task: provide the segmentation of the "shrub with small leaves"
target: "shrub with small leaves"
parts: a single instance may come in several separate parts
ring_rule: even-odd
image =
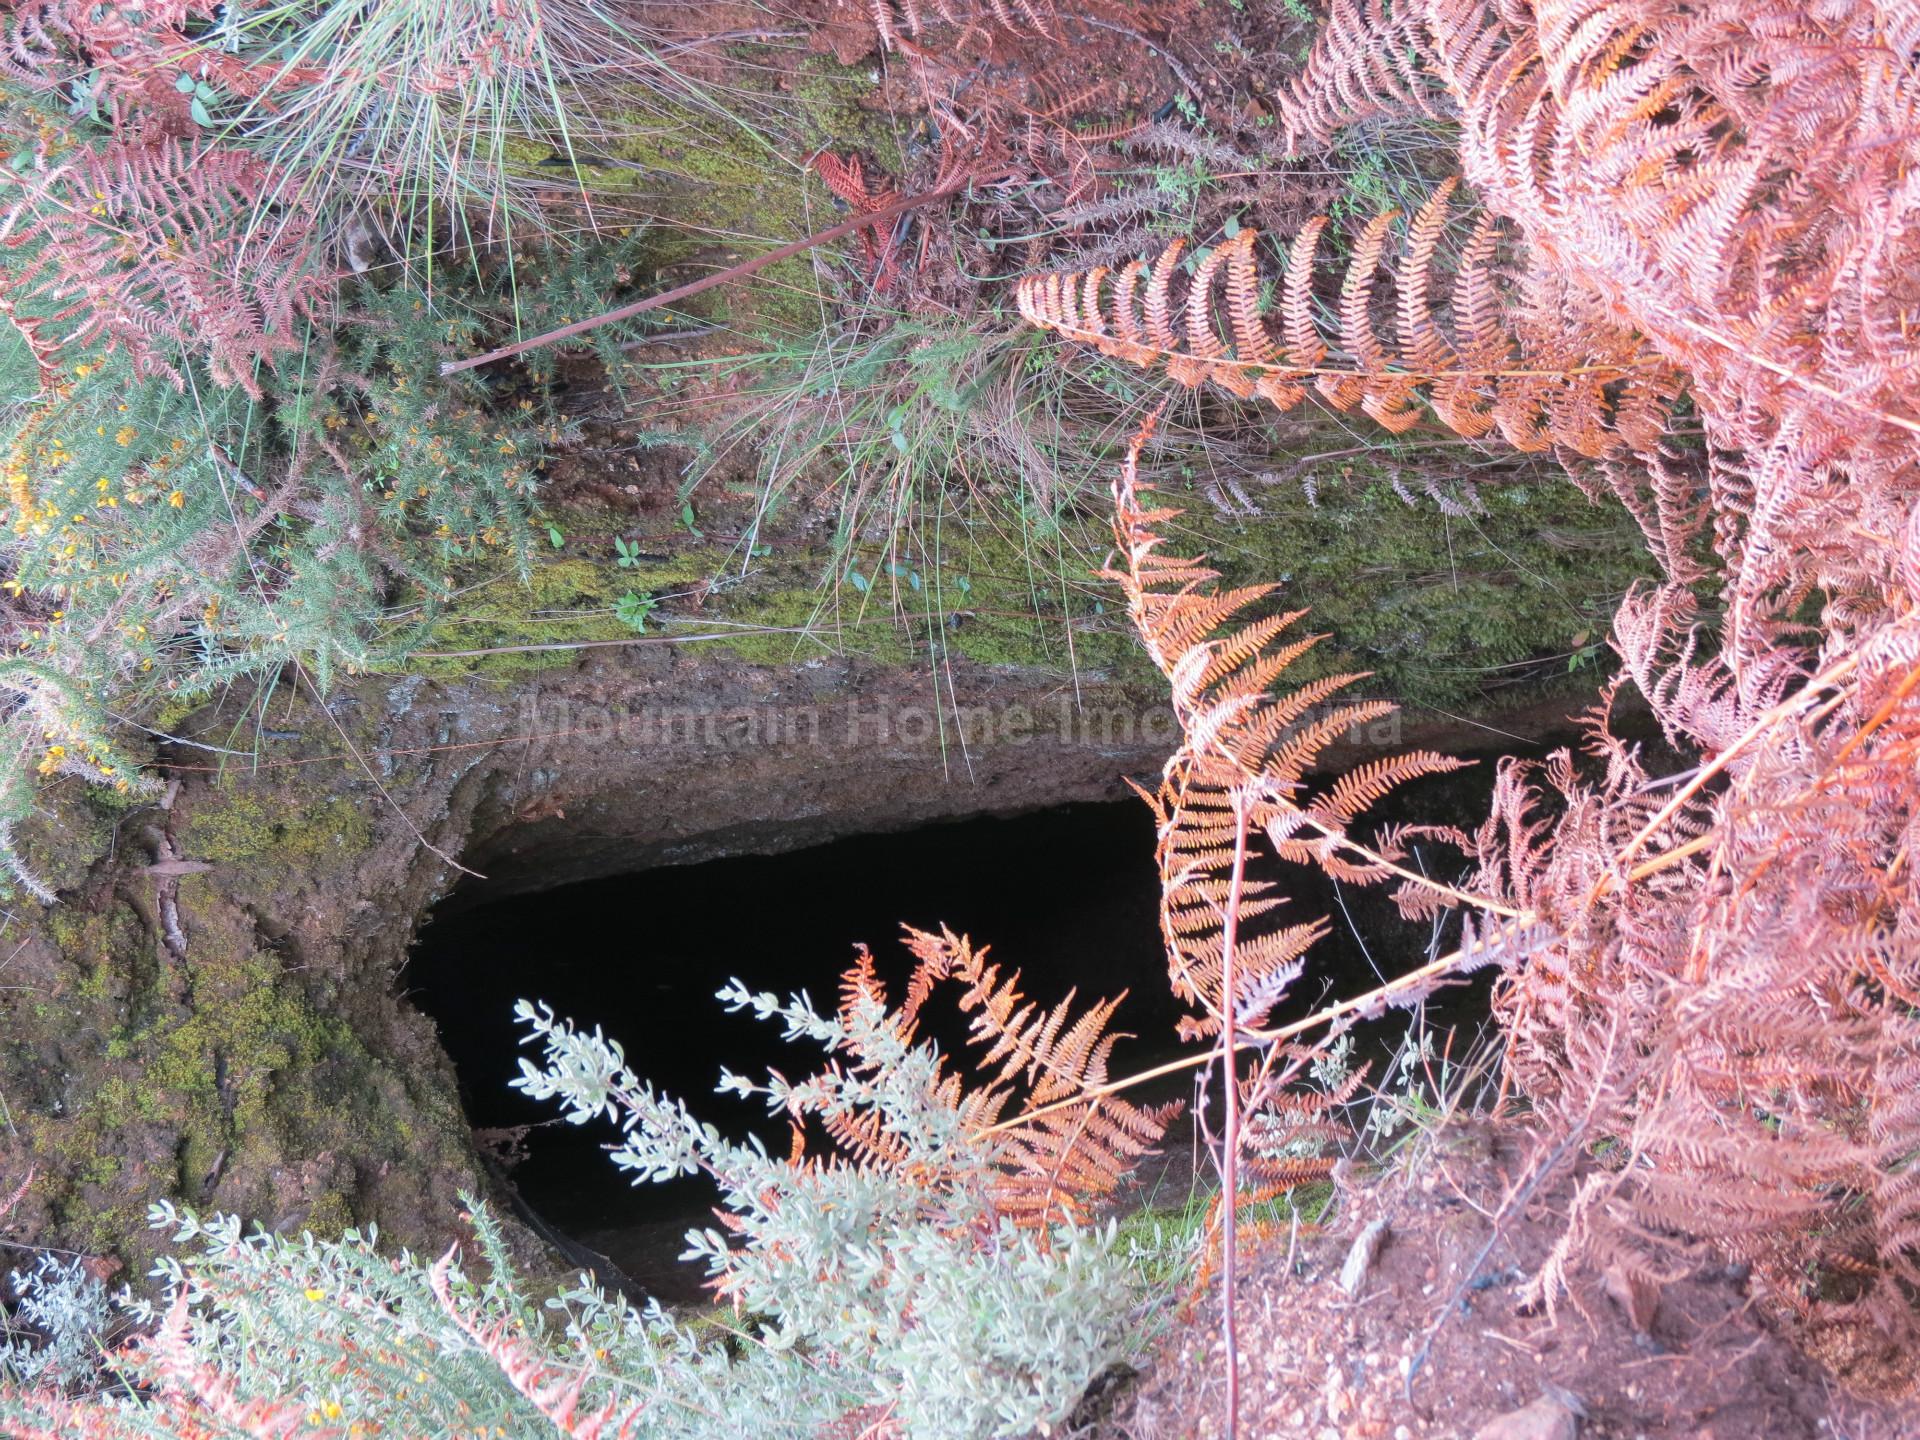
[[[349,1231],[336,1242],[246,1232],[236,1217],[199,1217],[159,1205],[151,1217],[182,1248],[156,1271],[169,1293],[160,1305],[129,1303],[129,1314],[152,1333],[109,1359],[105,1385],[83,1399],[0,1384],[0,1435],[158,1440],[255,1435],[311,1437],[461,1435],[624,1437],[633,1440],[733,1440],[739,1436],[808,1437],[847,1406],[848,1393],[806,1359],[745,1338],[738,1357],[651,1306],[642,1312],[582,1281],[540,1305],[527,1296],[493,1216],[477,1202],[471,1208],[475,1258],[471,1268],[452,1252],[437,1264],[379,1252],[377,1231]]]
[[[101,1353],[101,1340],[110,1315],[106,1288],[81,1259],[43,1254],[33,1269],[13,1272],[10,1277],[17,1304],[11,1322],[0,1314],[0,1337],[25,1331],[29,1334],[0,1342],[0,1380],[60,1389],[79,1384],[95,1376]]]
[[[248,387],[219,383],[206,363],[182,358],[176,373],[147,376],[127,349],[89,350],[45,385],[35,356],[16,331],[0,325],[0,398],[0,429],[5,488],[0,497],[0,689],[12,702],[0,717],[0,863],[18,888],[46,901],[52,893],[15,848],[14,828],[32,814],[41,778],[62,773],[128,793],[146,790],[131,729],[247,677],[304,674],[323,693],[342,675],[403,669],[406,655],[476,567],[531,572],[540,470],[561,426],[544,388],[504,398],[481,376],[440,376],[440,363],[511,328],[519,292],[511,278],[476,264],[429,296],[407,288],[363,288],[342,305],[332,331],[309,327],[273,371],[261,369]],[[632,236],[597,250],[534,253],[527,295],[574,294],[602,275],[633,273]],[[620,618],[643,629],[650,597],[635,595]]]
[[[501,1229],[484,1206],[469,1199],[473,1263],[455,1248],[436,1263],[381,1252],[373,1228],[329,1241],[245,1231],[237,1217],[200,1218],[163,1203],[151,1215],[178,1248],[155,1269],[165,1299],[125,1304],[146,1338],[109,1357],[93,1395],[78,1400],[52,1387],[70,1371],[21,1368],[11,1389],[0,1374],[0,1435],[186,1440],[210,1436],[535,1435],[711,1440],[863,1433],[909,1440],[975,1440],[1045,1433],[1069,1416],[1093,1379],[1141,1345],[1136,1271],[1120,1254],[1112,1226],[1020,1227],[994,1209],[1000,1146],[977,1132],[935,1045],[915,1040],[912,1014],[889,1010],[862,967],[835,1014],[730,984],[720,997],[828,1050],[837,1060],[797,1085],[771,1071],[764,1084],[723,1072],[720,1087],[866,1141],[866,1159],[776,1158],[754,1140],[731,1141],[635,1076],[618,1045],[524,1001],[518,1009],[543,1057],[524,1063],[519,1089],[561,1103],[574,1124],[613,1118],[624,1132],[612,1159],[642,1181],[705,1173],[720,1186],[725,1228],[689,1234],[687,1258],[703,1261],[742,1319],[722,1344],[651,1304],[642,1311],[582,1278],[540,1305],[528,1297]],[[91,1336],[91,1322],[59,1333]]]
[[[545,1007],[522,1002],[517,1012],[543,1050],[541,1065],[526,1060],[517,1086],[534,1098],[558,1100],[574,1124],[614,1119],[624,1132],[612,1161],[646,1182],[704,1173],[721,1188],[725,1227],[689,1234],[687,1257],[704,1261],[720,1293],[767,1320],[766,1343],[810,1355],[863,1391],[863,1405],[887,1414],[905,1436],[939,1440],[1024,1434],[1066,1419],[1092,1379],[1130,1352],[1124,1321],[1136,1293],[1111,1227],[1020,1228],[994,1211],[997,1148],[968,1127],[939,1052],[871,994],[851,993],[839,1011],[824,1016],[805,998],[751,992],[736,980],[719,993],[724,1004],[781,1024],[788,1039],[808,1041],[845,1060],[796,1085],[772,1071],[763,1083],[723,1071],[720,1090],[765,1101],[771,1114],[819,1118],[833,1133],[861,1135],[868,1161],[774,1158],[757,1141],[733,1142],[634,1075],[617,1043],[559,1020]]]

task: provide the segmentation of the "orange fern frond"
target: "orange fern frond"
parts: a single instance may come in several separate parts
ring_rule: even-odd
[[[843,158],[824,148],[813,155],[807,163],[814,169],[832,192],[857,214],[865,214],[886,208],[900,200],[899,192],[890,185],[874,192],[868,185],[861,156],[855,152]]]
[[[909,1152],[904,1143],[889,1130],[886,1116],[874,1110],[837,1110],[820,1115],[820,1123],[840,1157],[858,1167],[882,1171],[902,1180],[922,1182],[928,1177],[909,1174]]]
[[[840,987],[840,1015],[844,1023],[862,1007],[881,1014],[887,1012],[888,996],[868,946],[855,945],[856,962],[842,973]],[[902,1045],[912,1045],[916,1035],[919,1009],[931,987],[930,982],[922,986],[920,972],[916,969],[914,990],[910,993],[908,1003],[896,1014],[888,1014],[886,1024]],[[856,1063],[865,1069],[877,1062],[865,1055],[859,1055]]]
[[[976,1065],[988,1076],[985,1088],[962,1107],[969,1127],[979,1131],[998,1124],[1018,1085],[1025,1091],[1020,1111],[1048,1108],[1045,1114],[1005,1127],[998,1136],[1002,1151],[994,1194],[995,1208],[1017,1222],[1043,1228],[1067,1220],[1084,1220],[1097,1201],[1112,1193],[1159,1138],[1175,1110],[1140,1107],[1111,1096],[1061,1105],[1106,1083],[1111,1052],[1121,1036],[1109,1027],[1123,995],[1099,1002],[1073,1015],[1074,993],[1045,1011],[1020,993],[1018,973],[1006,976],[966,939],[945,928],[937,935],[905,926],[907,946],[919,959],[919,969],[964,986],[957,1004],[969,1018],[970,1039],[981,1051]]]
[[[1160,367],[1181,386],[1213,383],[1241,398],[1260,398],[1284,411],[1301,403],[1307,380],[1337,410],[1361,409],[1395,434],[1421,422],[1420,399],[1443,424],[1472,439],[1498,428],[1508,443],[1527,451],[1558,445],[1590,458],[1649,448],[1657,443],[1679,384],[1670,366],[1624,334],[1592,333],[1585,353],[1569,353],[1510,325],[1492,270],[1497,235],[1492,221],[1478,225],[1460,255],[1449,307],[1458,338],[1449,338],[1433,308],[1431,279],[1456,183],[1449,180],[1436,191],[1409,226],[1405,253],[1394,272],[1396,345],[1388,343],[1377,320],[1382,265],[1399,211],[1376,216],[1359,234],[1336,301],[1337,332],[1325,333],[1315,313],[1314,272],[1326,220],[1310,221],[1290,245],[1278,302],[1286,350],[1282,355],[1263,313],[1256,233],[1249,227],[1195,259],[1177,239],[1150,264],[1135,260],[1114,275],[1105,268],[1024,278],[1016,291],[1020,312],[1030,323],[1144,368]]]
[[[1272,928],[1272,914],[1284,901],[1268,883],[1244,876],[1247,837],[1265,832],[1284,859],[1308,861],[1359,884],[1398,877],[1420,888],[1396,863],[1398,852],[1360,845],[1347,831],[1371,806],[1403,781],[1456,768],[1462,761],[1421,750],[1358,767],[1316,796],[1308,773],[1347,729],[1392,711],[1388,701],[1329,702],[1364,676],[1350,673],[1318,677],[1289,692],[1273,694],[1273,686],[1320,638],[1287,639],[1303,610],[1247,618],[1278,586],[1220,588],[1203,558],[1165,554],[1161,532],[1177,511],[1146,505],[1136,469],[1142,430],[1114,488],[1117,565],[1109,574],[1122,588],[1136,633],[1169,684],[1183,740],[1147,799],[1155,815],[1162,890],[1161,925],[1175,995],[1202,1012],[1181,1022],[1183,1036],[1219,1035],[1231,1011],[1236,1025],[1257,1026],[1299,972],[1305,952],[1326,932],[1324,919]],[[1265,932],[1241,931],[1229,956],[1225,923],[1230,904],[1241,922],[1268,921]],[[1233,996],[1225,991],[1229,968],[1235,975]]]
[[[1379,116],[1412,115],[1430,119],[1452,115],[1452,99],[1433,73],[1427,32],[1419,6],[1394,2],[1390,13],[1382,0],[1333,0],[1327,20],[1320,26],[1303,71],[1289,79],[1277,98],[1278,113],[1290,154],[1303,144],[1323,144],[1345,126]]]
[[[843,158],[824,148],[808,159],[807,165],[816,171],[829,189],[857,215],[872,214],[897,204],[902,197],[897,189],[889,185],[876,190],[869,184],[861,155],[853,152]],[[889,287],[894,275],[895,256],[891,236],[881,233],[877,225],[859,230],[867,266],[877,290],[884,292]]]
[[[30,1168],[10,1194],[0,1199],[0,1220],[4,1220],[32,1186],[35,1175]]]
[[[842,1016],[861,1015],[864,1023],[897,1044],[913,1045],[925,1003],[940,984],[952,982],[978,1054],[968,1078],[943,1064],[934,1071],[929,1098],[936,1107],[953,1113],[963,1134],[992,1147],[990,1197],[995,1213],[1041,1231],[1063,1222],[1085,1220],[1157,1143],[1177,1108],[1139,1107],[1103,1091],[1114,1046],[1123,1037],[1110,1027],[1123,995],[1076,1010],[1073,992],[1049,1009],[1029,1000],[1020,991],[1019,978],[989,960],[989,950],[944,927],[935,933],[906,926],[903,939],[915,962],[902,1008],[892,1011],[870,953],[862,946],[842,979]],[[794,1089],[829,1138],[838,1160],[926,1190],[953,1183],[956,1172],[930,1173],[894,1131],[892,1117],[877,1109],[819,1101],[819,1094],[842,1094],[843,1086],[810,1084]],[[878,1058],[857,1049],[851,1058],[855,1073],[874,1068]],[[845,1073],[830,1064],[822,1075],[835,1078]]]

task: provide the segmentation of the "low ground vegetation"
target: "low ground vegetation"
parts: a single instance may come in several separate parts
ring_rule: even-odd
[[[693,7],[150,6],[131,11],[36,0],[6,16],[8,384],[5,714],[0,843],[19,903],[56,903],[27,839],[44,785],[86,783],[130,806],[165,784],[154,745],[221,689],[564,662],[565,645],[654,638],[692,620],[772,662],[820,645],[1129,673],[1169,694],[1181,737],[1155,786],[1162,930],[1185,1055],[1147,1076],[1110,1074],[1114,1002],[1036,1000],[967,936],[908,932],[915,969],[897,1001],[862,955],[832,1009],[731,986],[720,995],[824,1056],[808,1079],[720,1077],[793,1124],[788,1155],[727,1139],[631,1068],[616,1043],[529,1000],[524,1090],[618,1133],[612,1160],[642,1180],[705,1173],[724,1207],[688,1244],[730,1309],[700,1322],[535,1276],[478,1197],[470,1243],[436,1259],[386,1251],[372,1232],[272,1234],[164,1204],[174,1257],[116,1302],[84,1259],[48,1257],[14,1279],[0,1429],[33,1435],[695,1434],[993,1436],[1193,1422],[1222,1435],[1462,1426],[1529,1399],[1489,1386],[1479,1414],[1404,1411],[1440,1353],[1461,1309],[1492,1288],[1552,1327],[1608,1298],[1638,1334],[1692,1347],[1752,1301],[1807,1425],[1898,1426],[1872,1404],[1910,1402],[1920,1321],[1920,964],[1913,946],[1913,749],[1920,735],[1913,183],[1920,19],[1897,5],[1334,5],[1325,20],[1124,5],[836,6],[742,29]],[[1386,794],[1460,763],[1431,750],[1329,768],[1329,744],[1407,698],[1438,708],[1547,674],[1600,685],[1581,751],[1500,765],[1488,814],[1414,827],[1367,821]],[[1281,1024],[1329,922],[1292,913],[1255,855],[1385,890],[1432,942],[1426,964]],[[1337,1334],[1339,1307],[1302,1279],[1351,1234],[1445,1236],[1444,1184],[1478,1217],[1431,1279],[1392,1259],[1379,1292],[1426,1334]],[[1350,1055],[1355,1026],[1491,969],[1497,1036],[1470,1066],[1421,1038],[1377,1076]],[[1130,1097],[1166,1074],[1192,1074],[1206,1187],[1176,1214],[1113,1224],[1175,1114]],[[882,216],[757,271],[730,215],[690,246],[696,190],[739,153],[790,232]],[[924,1037],[926,1007],[951,1002],[971,1033],[970,1066]],[[1485,1135],[1499,1186],[1457,1178],[1450,1147]],[[1114,1398],[1159,1345],[1188,1362]],[[679,301],[552,336],[706,276]],[[1619,717],[1631,696],[1665,743],[1638,743]],[[1370,1346],[1358,1379],[1330,1359],[1339,1343]],[[1063,44],[1087,90],[1056,88]]]

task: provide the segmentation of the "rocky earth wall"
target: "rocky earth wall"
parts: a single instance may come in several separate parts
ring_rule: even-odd
[[[661,647],[607,651],[577,668],[517,680],[361,682],[321,702],[291,685],[197,720],[189,731],[241,754],[162,744],[155,760],[165,794],[114,807],[76,787],[54,787],[30,855],[61,891],[57,907],[15,904],[0,938],[0,1175],[36,1177],[11,1221],[13,1237],[142,1261],[145,1207],[160,1197],[245,1215],[277,1230],[376,1221],[398,1242],[430,1246],[454,1228],[458,1190],[484,1187],[451,1073],[431,1026],[395,990],[416,927],[431,908],[647,867],[816,844],[845,835],[1118,795],[1124,774],[1156,769],[1171,729],[1164,709],[1114,690],[1075,690],[1053,673],[958,667],[935,683],[930,672],[827,659],[771,668]]]
[[[782,850],[944,820],[1120,796],[1127,777],[1153,774],[1171,745],[1172,718],[1156,695],[1039,670],[957,664],[939,671],[826,658],[774,667],[657,644],[599,651],[581,665],[512,679],[361,681],[324,701],[289,682],[269,695],[241,696],[179,728],[226,752],[164,742],[154,756],[164,793],[117,805],[70,785],[53,787],[30,856],[61,892],[58,906],[13,905],[0,941],[0,1177],[35,1176],[9,1223],[13,1239],[124,1257],[138,1275],[162,1239],[145,1228],[147,1206],[161,1198],[239,1214],[277,1230],[375,1223],[398,1244],[440,1246],[455,1232],[461,1191],[487,1189],[449,1065],[430,1022],[407,1004],[396,983],[416,930],[430,910],[660,865]],[[1351,738],[1355,746],[1439,744],[1460,752],[1510,744],[1513,733],[1562,723],[1563,704],[1542,704],[1490,727],[1386,726]],[[715,916],[717,935],[742,917]]]

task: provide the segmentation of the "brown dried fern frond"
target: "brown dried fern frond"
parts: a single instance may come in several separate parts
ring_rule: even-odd
[[[1426,119],[1450,118],[1454,112],[1451,98],[1434,73],[1427,28],[1418,9],[1396,0],[1390,11],[1384,0],[1333,0],[1302,71],[1289,78],[1274,100],[1289,154],[1304,145],[1324,145],[1344,127],[1379,117],[1411,116]]]
[[[1820,588],[1872,609],[1891,582],[1920,475],[1920,75],[1912,61],[1918,28],[1911,5],[1869,1],[1818,8],[1791,0],[1726,0],[1696,5],[1663,0],[1561,0],[1507,11],[1453,0],[1422,0],[1432,55],[1462,117],[1462,167],[1484,202],[1512,221],[1526,246],[1529,268],[1586,297],[1585,319],[1637,333],[1685,373],[1715,456],[1708,487],[1736,651],[1756,656],[1780,644],[1779,625]]]
[[[897,188],[883,182],[877,189],[868,181],[862,157],[855,151],[843,157],[823,148],[808,159],[807,164],[819,174],[823,182],[855,215],[870,214],[894,206],[903,198]],[[877,292],[884,293],[890,286],[896,266],[896,256],[890,233],[884,227],[876,225],[859,231],[868,273]]]
[[[1684,1256],[1690,1235],[1752,1265],[1757,1289],[1775,1310],[1793,1316],[1850,1383],[1875,1393],[1901,1393],[1913,1380],[1894,1360],[1920,1339],[1920,1180],[1920,1021],[1920,947],[1914,939],[1909,854],[1920,820],[1911,767],[1920,743],[1920,633],[1910,615],[1867,662],[1843,660],[1813,679],[1730,670],[1721,656],[1705,656],[1688,607],[1654,594],[1629,607],[1622,628],[1629,669],[1674,733],[1716,736],[1716,759],[1673,794],[1612,731],[1605,705],[1592,718],[1599,777],[1583,775],[1564,751],[1538,768],[1508,761],[1498,781],[1491,820],[1478,836],[1483,885],[1539,912],[1551,937],[1499,980],[1495,1008],[1507,1032],[1509,1077],[1527,1094],[1546,1141],[1616,1139],[1610,1169],[1583,1182],[1574,1223],[1537,1284],[1548,1303],[1574,1261],[1655,1268]]]
[[[318,260],[316,235],[310,218],[257,211],[273,185],[270,166],[234,150],[191,150],[170,137],[148,140],[111,140],[98,149],[79,148],[56,158],[42,145],[33,168],[5,171],[0,243],[11,259],[0,276],[0,305],[28,341],[46,383],[54,383],[63,364],[102,348],[119,347],[131,357],[137,372],[165,376],[183,385],[182,358],[202,354],[215,380],[261,394],[255,368],[301,347],[303,323],[330,297],[335,279]]]
[[[990,1148],[989,1198],[995,1213],[1037,1231],[1087,1219],[1155,1146],[1178,1107],[1142,1107],[1105,1092],[1112,1049],[1122,1036],[1111,1027],[1121,996],[1076,1009],[1073,992],[1048,1009],[1020,993],[1019,979],[988,959],[989,950],[947,929],[934,933],[903,926],[905,944],[915,960],[903,1005],[894,1010],[865,946],[842,978],[842,1018],[870,1017],[848,1031],[886,1037],[887,1046],[913,1046],[927,999],[944,983],[960,987],[956,1002],[979,1052],[969,1077],[943,1064],[934,1072],[930,1098],[937,1108],[952,1112],[959,1132]],[[870,1109],[811,1108],[833,1146],[835,1160],[883,1174],[905,1185],[931,1190],[956,1183],[958,1173],[933,1173],[914,1160],[886,1114]],[[870,1074],[883,1058],[857,1046],[834,1058],[825,1075]],[[840,1087],[809,1082],[796,1089],[802,1094],[836,1093]]]
[[[0,72],[12,80],[33,89],[52,89],[67,78],[62,72],[62,53],[58,23],[48,0],[38,2],[15,5],[0,21]]]
[[[0,1198],[0,1221],[4,1220],[26,1194],[36,1177],[30,1168],[10,1193]]]
[[[1178,511],[1148,507],[1136,464],[1144,429],[1114,485],[1117,565],[1109,574],[1122,588],[1136,633],[1168,683],[1183,739],[1147,800],[1154,810],[1162,888],[1161,921],[1175,996],[1201,1011],[1181,1024],[1188,1038],[1220,1035],[1231,1012],[1235,1028],[1257,1028],[1300,970],[1305,951],[1326,932],[1324,919],[1277,927],[1271,922],[1283,900],[1267,882],[1245,875],[1249,836],[1264,834],[1282,859],[1317,865],[1339,878],[1363,884],[1399,879],[1406,905],[1461,897],[1398,865],[1416,835],[1464,841],[1439,831],[1403,829],[1364,845],[1349,832],[1370,806],[1406,780],[1455,769],[1464,761],[1417,750],[1355,768],[1316,791],[1308,774],[1343,733],[1393,712],[1387,700],[1336,700],[1364,674],[1329,674],[1277,695],[1272,687],[1321,637],[1287,638],[1304,611],[1249,615],[1280,588],[1272,584],[1222,589],[1204,559],[1165,554],[1161,532]]]
[[[1404,252],[1392,273],[1393,303],[1378,282],[1397,211],[1380,214],[1358,235],[1336,302],[1337,325],[1324,325],[1318,315],[1315,268],[1327,220],[1312,220],[1295,237],[1276,285],[1261,274],[1256,232],[1248,227],[1217,247],[1189,255],[1184,241],[1175,241],[1155,261],[1024,278],[1016,291],[1020,314],[1031,323],[1143,368],[1163,367],[1170,378],[1190,388],[1206,382],[1287,411],[1306,399],[1308,382],[1336,410],[1360,409],[1396,434],[1421,422],[1420,400],[1449,428],[1470,440],[1497,432],[1519,450],[1540,451],[1556,445],[1593,458],[1657,445],[1679,387],[1673,370],[1625,334],[1591,334],[1578,354],[1502,287],[1494,273],[1496,222],[1483,217],[1461,250],[1449,295],[1450,328],[1434,312],[1432,274],[1447,222],[1454,181],[1441,186],[1407,227]],[[1281,321],[1277,337],[1265,317],[1269,298]],[[1382,311],[1391,315],[1392,339],[1382,333]]]
[[[967,6],[951,0],[868,0],[869,15],[883,49],[898,49],[902,34],[918,40],[939,23],[963,31],[974,28],[998,29],[1014,36],[1055,38],[1057,17],[1049,0],[979,0]]]
[[[917,961],[912,991],[949,979],[964,987],[957,1005],[969,1018],[970,1039],[981,1051],[974,1063],[986,1080],[959,1103],[964,1123],[975,1133],[998,1127],[1016,1094],[1021,1101],[1013,1124],[995,1130],[1000,1177],[992,1195],[997,1211],[1021,1224],[1042,1229],[1064,1221],[1084,1221],[1154,1147],[1178,1107],[1139,1107],[1109,1094],[1070,1103],[1106,1085],[1112,1049],[1122,1036],[1109,1027],[1125,993],[1074,1013],[1074,991],[1047,1010],[1020,993],[1018,973],[1005,976],[981,949],[944,927],[938,935],[905,926],[905,942]],[[1045,1108],[1046,1113],[1023,1119],[1020,1115]]]

